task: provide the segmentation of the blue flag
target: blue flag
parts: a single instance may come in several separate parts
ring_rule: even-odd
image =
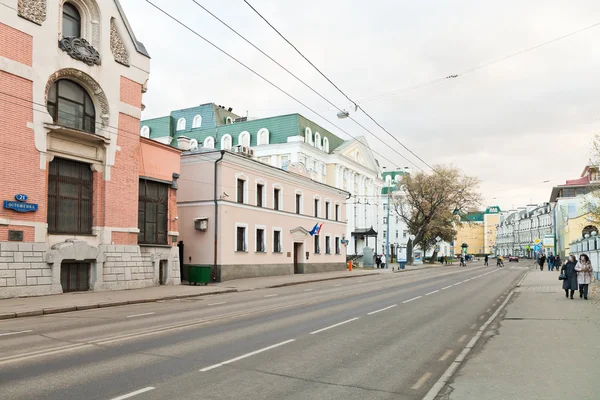
[[[319,224],[320,223],[316,223],[315,225],[310,232],[309,232],[311,236],[313,236],[318,233],[319,229],[320,231]]]

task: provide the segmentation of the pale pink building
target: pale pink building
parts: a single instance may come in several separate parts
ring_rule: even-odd
[[[181,158],[181,174],[177,199],[180,237],[183,249],[184,275],[187,265],[211,266],[213,280],[220,281],[248,277],[342,270],[346,269],[346,237],[346,203],[349,193],[343,190],[314,181],[307,176],[306,168],[301,164],[292,164],[287,171],[254,160],[248,156],[230,151],[211,151],[207,152],[185,152]],[[319,234],[311,236],[310,232],[316,224],[322,224]]]

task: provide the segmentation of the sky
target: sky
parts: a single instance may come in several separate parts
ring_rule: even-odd
[[[600,130],[600,25],[550,44],[463,74],[461,73],[600,22],[600,3],[596,0],[506,0],[502,2],[466,0],[443,1],[359,0],[248,0],[251,4],[335,83],[395,137],[430,165],[452,165],[480,179],[484,205],[499,205],[503,210],[549,200],[551,187],[579,177],[591,155],[592,139]],[[372,132],[367,132],[350,119],[338,120],[337,110],[286,73],[190,0],[150,0],[317,112],[320,116],[299,104],[151,6],[146,0],[121,0],[138,40],[145,44],[152,58],[149,90],[144,96],[144,119],[167,115],[170,111],[210,102],[232,107],[236,114],[257,118],[298,112],[343,138],[351,138],[331,123],[355,137],[364,136],[384,167],[432,170],[415,158],[353,106],[290,47],[241,0],[196,0],[336,105],[351,112],[351,116]],[[409,90],[405,89],[454,74],[459,76]]]

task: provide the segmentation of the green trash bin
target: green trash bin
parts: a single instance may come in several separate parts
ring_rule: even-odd
[[[211,278],[211,266],[188,266],[188,281],[191,286],[192,282],[195,286],[198,283],[204,284],[205,286],[210,282]]]

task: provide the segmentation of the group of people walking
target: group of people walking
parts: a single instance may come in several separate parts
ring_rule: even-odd
[[[589,284],[592,283],[593,277],[593,271],[591,263],[588,256],[585,254],[581,254],[578,262],[575,256],[571,254],[568,258],[567,262],[563,265],[560,271],[563,279],[563,288],[565,291],[566,298],[573,299],[574,293],[578,289],[580,297],[588,301],[588,294]]]
[[[578,289],[581,298],[587,300],[589,285],[592,281],[593,277],[593,269],[589,257],[585,254],[581,254],[578,261],[572,253],[563,265],[560,255],[555,256],[551,253],[547,258],[543,253],[538,259],[538,264],[542,272],[546,262],[548,266],[548,271],[552,271],[555,269],[561,273],[559,279],[563,280],[562,288],[564,289],[566,298],[573,299],[574,293]]]

